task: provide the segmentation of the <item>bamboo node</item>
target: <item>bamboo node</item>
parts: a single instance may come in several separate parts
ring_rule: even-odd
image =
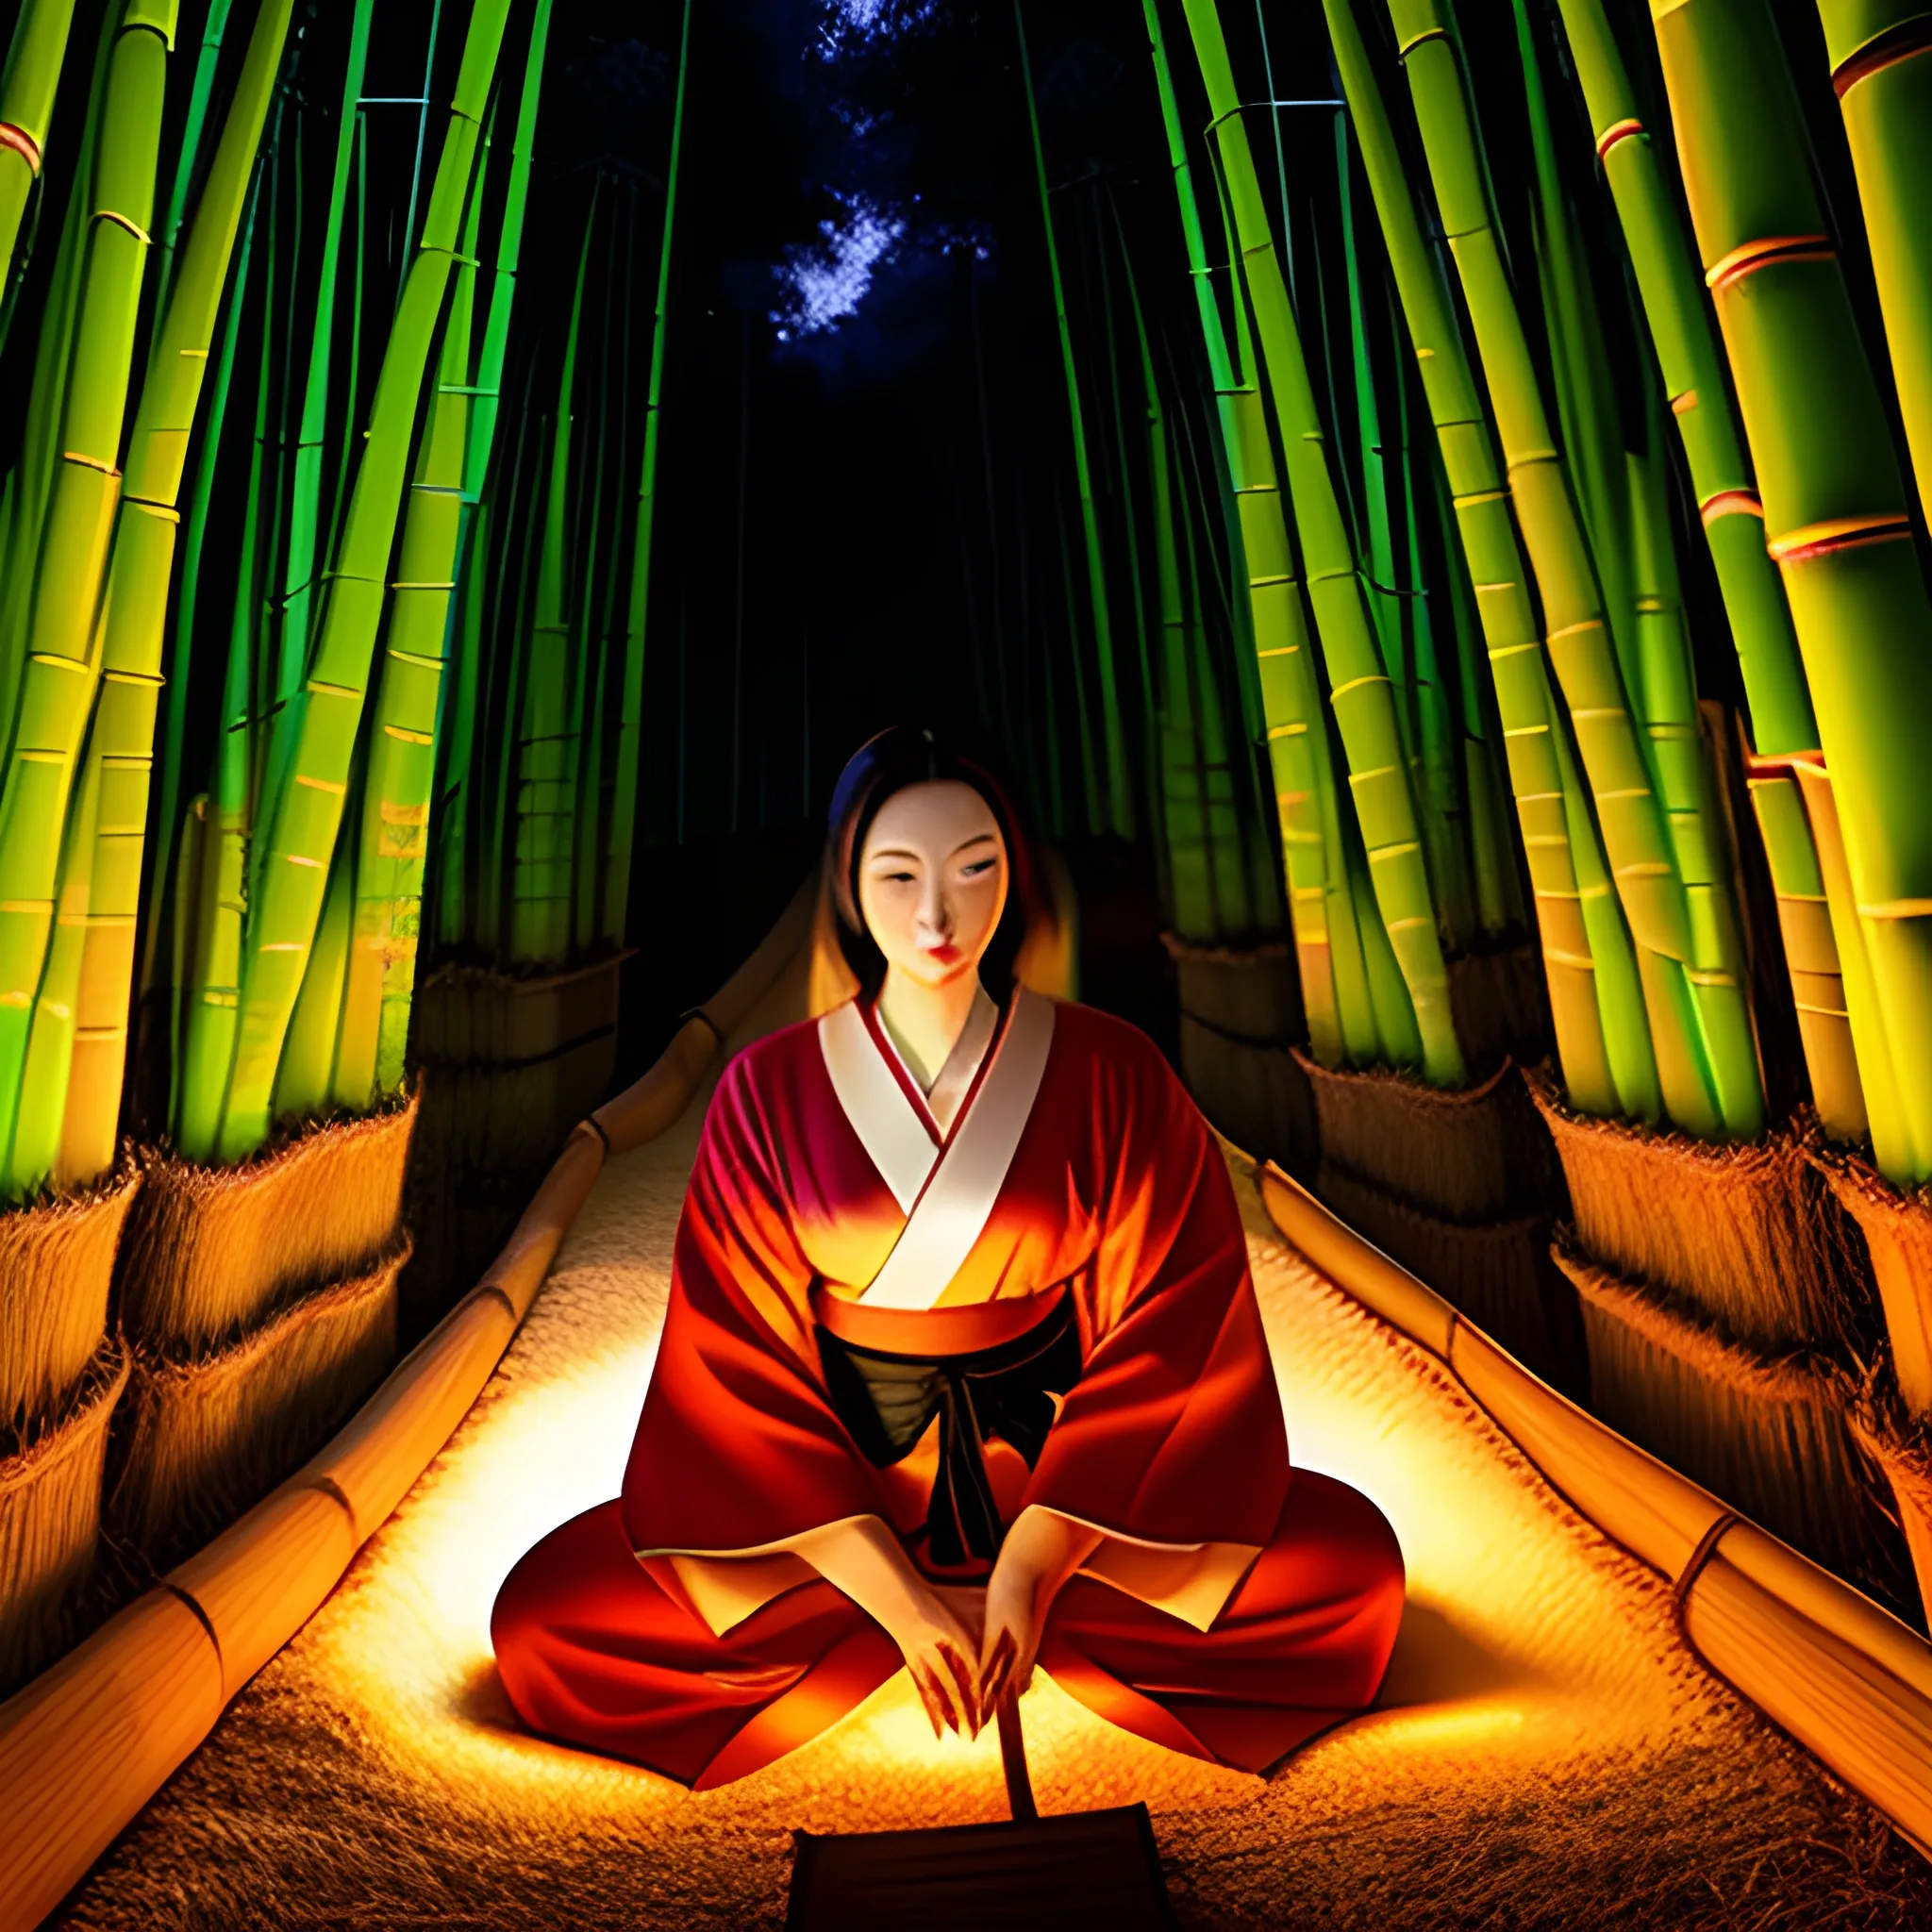
[[[1760,498],[1755,491],[1740,488],[1716,492],[1699,506],[1700,520],[1707,529],[1724,516],[1735,514],[1751,514],[1762,522],[1764,513]]]
[[[151,246],[152,239],[148,231],[119,211],[106,208],[94,210],[94,219],[110,223],[122,228],[143,246]]]
[[[1613,123],[1603,131],[1596,142],[1596,153],[1601,161],[1612,148],[1626,139],[1644,136],[1646,131],[1641,122],[1633,118],[1625,118]]]
[[[14,124],[0,122],[0,148],[9,149],[21,155],[27,164],[31,173],[37,177],[41,171],[42,156],[39,144],[22,128]]]
[[[1921,14],[1916,17],[1891,25],[1851,54],[1831,74],[1835,96],[1841,102],[1854,87],[1878,73],[1932,48],[1932,14]]]
[[[1757,270],[1783,261],[1835,259],[1835,253],[1828,237],[1823,234],[1763,237],[1739,245],[1706,271],[1706,283],[1713,291]]]
[[[1910,523],[1902,513],[1881,513],[1828,520],[1803,526],[1768,541],[1766,549],[1773,559],[1782,565],[1803,561],[1835,551],[1881,542],[1910,540]]]

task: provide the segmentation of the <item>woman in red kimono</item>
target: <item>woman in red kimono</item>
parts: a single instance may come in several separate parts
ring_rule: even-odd
[[[1013,974],[1034,887],[1008,796],[983,765],[903,728],[873,740],[849,764],[833,802],[831,860],[841,942],[861,985],[857,1000],[750,1045],[727,1067],[709,1107],[677,1235],[667,1324],[620,1497],[566,1523],[525,1557],[501,1589],[491,1624],[500,1672],[515,1707],[533,1729],[708,1789],[748,1774],[817,1734],[905,1667],[934,1723],[974,1731],[1041,1667],[1101,1717],[1174,1750],[1263,1774],[1309,1738],[1367,1706],[1380,1682],[1401,1615],[1404,1567],[1392,1532],[1372,1502],[1332,1477],[1293,1470],[1228,1174],[1198,1111],[1147,1039],[1121,1021],[1017,987]]]

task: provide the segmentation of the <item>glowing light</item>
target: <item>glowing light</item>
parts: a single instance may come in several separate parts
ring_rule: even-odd
[[[842,321],[857,315],[879,267],[891,261],[907,230],[906,221],[882,209],[861,194],[835,195],[844,212],[842,219],[822,221],[820,243],[790,249],[777,274],[790,297],[770,313],[781,341],[835,328]]]

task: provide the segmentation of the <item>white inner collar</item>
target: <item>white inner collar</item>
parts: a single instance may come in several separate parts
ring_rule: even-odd
[[[953,1124],[991,1044],[998,1026],[1001,1010],[980,985],[961,1031],[947,1058],[929,1087],[923,1088],[927,1108],[942,1139],[950,1135]],[[875,1013],[881,1036],[915,1088],[922,1088],[901,1045],[892,1034],[881,1010]]]

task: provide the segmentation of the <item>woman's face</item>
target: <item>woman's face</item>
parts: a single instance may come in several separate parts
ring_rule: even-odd
[[[892,970],[917,983],[937,987],[975,973],[1001,919],[1008,886],[1008,858],[992,811],[983,797],[968,784],[944,779],[910,786],[891,796],[867,830],[858,869],[859,908],[867,927]]]

